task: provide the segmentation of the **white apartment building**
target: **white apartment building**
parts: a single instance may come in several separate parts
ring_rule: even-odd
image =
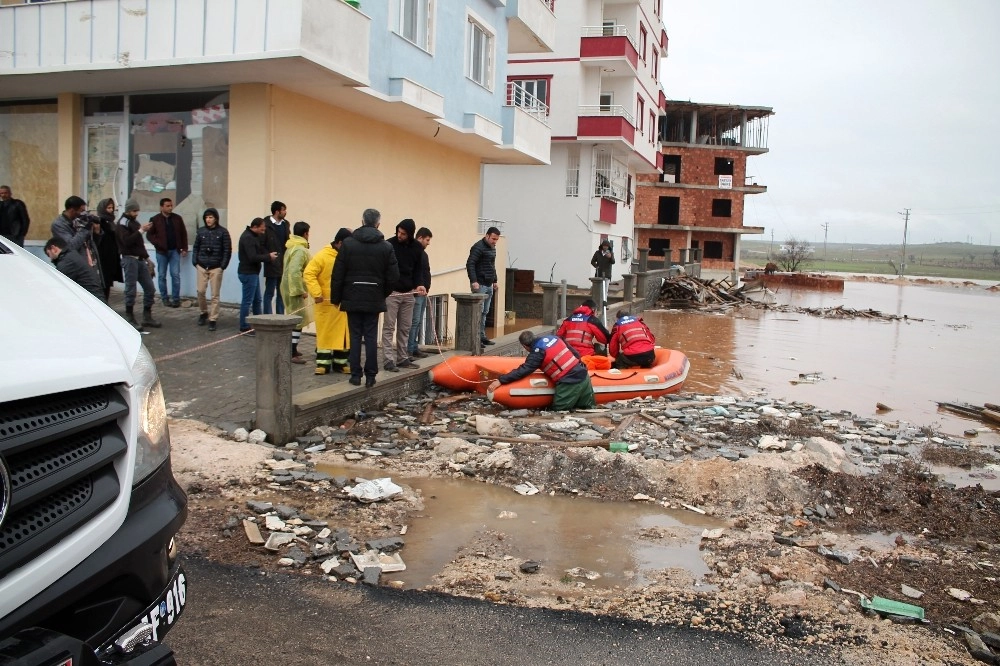
[[[662,174],[662,157],[657,125],[667,103],[659,79],[661,61],[667,54],[667,37],[662,18],[662,0],[583,0],[557,3],[553,8],[557,17],[555,47],[551,53],[518,53],[510,46],[507,80],[517,82],[543,106],[551,129],[550,166],[484,165],[482,217],[500,221],[508,246],[508,268],[534,271],[536,281],[566,281],[587,288],[594,273],[589,261],[603,239],[611,241],[616,256],[613,279],[629,272],[634,250],[634,209],[637,174]]]

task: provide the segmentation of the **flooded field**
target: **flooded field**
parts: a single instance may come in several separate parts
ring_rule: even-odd
[[[765,388],[772,397],[806,402],[831,409],[845,409],[862,416],[875,416],[878,401],[892,407],[892,412],[878,415],[885,420],[904,420],[919,426],[934,425],[955,434],[983,424],[940,411],[934,401],[1000,403],[1000,348],[995,342],[1000,323],[1000,295],[978,287],[954,285],[898,285],[847,281],[843,294],[785,289],[776,293],[777,303],[801,307],[846,307],[907,316],[907,321],[838,320],[817,318],[812,315],[762,311],[746,308],[724,316],[682,311],[647,311],[643,317],[656,333],[659,344],[685,351],[693,364],[685,390],[709,393],[738,393]],[[808,373],[818,373],[821,379],[815,383],[790,383]]]

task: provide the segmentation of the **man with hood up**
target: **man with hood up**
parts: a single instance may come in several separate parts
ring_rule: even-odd
[[[365,348],[365,362],[363,370],[367,387],[374,386],[378,369],[376,337],[379,313],[386,311],[386,300],[399,278],[399,269],[395,253],[378,230],[381,214],[376,209],[365,209],[361,226],[345,239],[335,263],[332,277],[330,301],[347,313],[350,336],[350,384],[360,386],[362,373],[361,348]]]
[[[582,356],[591,356],[595,354],[595,344],[608,345],[611,335],[599,318],[595,316],[596,305],[593,300],[587,299],[567,318],[563,321],[555,334],[561,338]]]
[[[198,326],[208,324],[208,331],[216,331],[219,312],[220,293],[224,271],[230,263],[232,252],[231,237],[227,229],[221,226],[218,211],[214,208],[207,208],[203,214],[204,226],[198,228],[192,251],[192,259],[197,275],[197,298],[200,314],[198,321]],[[212,292],[210,310],[206,297],[207,289],[210,284]]]
[[[283,260],[282,276],[279,288],[281,299],[288,314],[300,315],[301,319],[292,332],[292,363],[305,364],[304,355],[298,350],[302,329],[313,321],[313,311],[307,297],[307,287],[303,275],[304,270],[310,259],[308,239],[311,227],[306,221],[299,221],[294,224],[291,234],[286,242]]]
[[[383,322],[381,341],[385,371],[396,372],[403,368],[411,369],[420,367],[409,358],[408,351],[409,334],[412,323],[414,304],[414,295],[426,296],[425,280],[423,274],[423,260],[424,246],[415,239],[416,224],[413,219],[403,219],[396,227],[396,235],[388,241],[394,251],[399,271],[399,278],[391,285],[392,293],[386,298],[386,312]],[[392,340],[395,333],[395,346]]]

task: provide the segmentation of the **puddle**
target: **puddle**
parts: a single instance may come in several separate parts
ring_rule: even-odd
[[[988,492],[1000,491],[1000,472],[994,471],[988,468],[965,469],[946,465],[928,465],[931,472],[941,477],[943,481],[953,484],[958,488],[980,485]]]
[[[684,569],[698,582],[709,572],[699,552],[701,530],[726,526],[723,521],[684,510],[671,510],[645,503],[615,503],[562,495],[522,496],[505,487],[457,479],[391,477],[395,483],[421,490],[425,509],[411,515],[402,555],[407,570],[392,575],[412,589],[432,584],[434,578],[476,534],[491,530],[505,534],[506,554],[520,560],[538,560],[548,575],[560,579],[565,571],[576,567],[599,573],[601,578],[586,581],[587,587],[644,586],[656,580],[659,570]],[[316,469],[336,476],[374,478],[382,474],[377,470],[319,465]],[[517,513],[517,518],[498,518],[503,511]]]

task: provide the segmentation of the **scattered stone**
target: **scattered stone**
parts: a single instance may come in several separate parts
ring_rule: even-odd
[[[522,572],[527,573],[534,573],[538,572],[541,566],[538,562],[532,560],[528,560],[522,563],[521,563],[519,567]]]
[[[247,508],[257,514],[264,514],[272,511],[272,503],[250,500],[246,504]]]
[[[390,553],[395,552],[403,548],[405,541],[401,538],[396,536],[379,539],[374,539],[366,541],[366,544],[369,549]]]
[[[264,544],[265,549],[273,551],[277,551],[291,542],[296,538],[293,534],[284,532],[272,532]]]
[[[243,520],[242,522],[245,533],[249,542],[254,545],[261,545],[265,543],[258,526],[256,523],[250,520]]]
[[[237,428],[232,434],[233,439],[238,442],[247,442],[249,433],[245,428]]]
[[[265,528],[271,531],[279,531],[284,530],[286,526],[284,521],[274,514],[265,516]]]
[[[503,520],[516,519],[519,515],[515,512],[506,510],[502,510],[498,515],[497,518]]]
[[[382,570],[380,567],[364,567],[362,582],[367,585],[374,586],[378,585]]]
[[[974,596],[969,592],[962,589],[952,587],[947,590],[950,596],[961,601],[969,601]]]
[[[980,634],[1000,634],[1000,615],[993,612],[986,612],[976,616],[972,621],[972,628]]]
[[[265,442],[267,437],[266,433],[262,430],[256,429],[249,433],[246,441],[251,443],[260,444]]]
[[[909,586],[905,584],[901,584],[901,593],[905,596],[914,599],[920,599],[924,594],[924,592],[917,589]]]

